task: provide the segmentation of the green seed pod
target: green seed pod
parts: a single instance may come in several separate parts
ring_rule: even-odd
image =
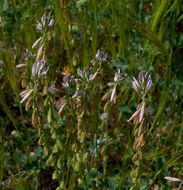
[[[62,188],[58,190],[62,190],[65,189],[65,185],[63,181],[62,181],[59,187]]]
[[[70,41],[70,45],[73,46],[75,42],[75,40],[73,39],[71,40]]]
[[[130,190],[135,190],[135,188],[136,190],[135,185],[131,187]]]
[[[99,127],[99,129],[104,130],[106,127],[106,122],[102,122]]]
[[[81,143],[83,143],[85,138],[85,134],[86,136],[85,132],[83,132],[80,130],[78,130],[77,137],[78,137],[78,141]]]
[[[107,102],[104,106],[104,112],[108,112],[111,105],[110,102]]]
[[[75,172],[79,172],[80,170],[80,163],[78,162],[77,161],[74,165],[74,170]]]
[[[38,141],[38,145],[45,145],[45,136],[43,135],[42,134]]]
[[[76,25],[72,25],[72,29],[71,27],[72,32],[78,32],[79,30],[78,26]]]
[[[54,139],[57,139],[57,134],[55,130],[54,130],[51,136],[53,140]]]
[[[42,95],[46,95],[48,91],[48,87],[46,86],[44,86],[43,89],[42,93],[44,94]]]
[[[51,123],[52,119],[52,110],[50,109],[48,110],[47,119],[48,123]]]
[[[48,156],[49,150],[47,146],[44,146],[43,151],[44,151],[44,155],[47,156]]]
[[[133,156],[132,161],[133,163],[138,166],[139,165],[141,160],[142,160],[142,153],[143,152],[139,151]]]
[[[59,125],[55,122],[53,122],[52,125],[54,129],[58,129],[59,127]]]
[[[110,94],[109,92],[107,93],[102,97],[102,101],[106,101],[108,98],[109,100]]]
[[[93,168],[95,167],[91,168],[91,175],[95,176],[96,175],[98,171],[97,168]]]
[[[77,161],[81,161],[81,155],[78,153],[76,153],[76,157]]]
[[[57,153],[59,150],[59,148],[56,143],[53,148],[53,153]]]
[[[79,178],[78,179],[78,183],[80,186],[84,185],[84,183],[83,179]]]
[[[57,190],[63,190],[65,188],[61,188],[60,186],[55,189]]]
[[[71,149],[73,151],[75,151],[77,148],[77,143],[73,143],[75,144],[72,144]]]
[[[50,131],[51,133],[55,132],[55,129],[51,126],[53,125],[49,125],[49,126],[51,130]]]
[[[31,160],[35,161],[37,157],[35,153],[36,152],[30,152],[30,156]]]
[[[59,174],[58,170],[55,170],[52,175],[52,179],[55,180],[59,178]]]
[[[106,152],[106,146],[102,146],[104,147],[101,147],[101,154],[105,154]]]
[[[46,162],[46,166],[51,167],[49,166],[54,166],[55,162],[55,160],[53,155],[52,153]]]
[[[85,153],[83,156],[83,162],[86,162],[88,158],[88,153]]]
[[[134,169],[136,170],[132,170],[132,172],[130,174],[131,180],[132,178],[132,180],[134,184],[138,176],[138,169]]]
[[[60,140],[57,139],[56,142],[57,147],[61,150],[63,150],[63,146]]]
[[[49,98],[47,97],[44,102],[44,107],[50,106],[49,105]]]
[[[22,89],[23,88],[25,88],[26,87],[28,82],[26,81],[28,80],[24,78],[21,82]]]
[[[29,98],[25,105],[25,110],[27,111],[31,108],[32,104],[31,100],[33,99],[31,98]]]
[[[62,169],[62,159],[60,157],[57,161],[57,167],[60,169]]]
[[[35,108],[32,113],[32,123],[33,127],[37,127],[39,122],[38,119],[37,114],[37,110]]]
[[[72,32],[72,27],[69,23],[68,25],[68,31],[69,33]]]

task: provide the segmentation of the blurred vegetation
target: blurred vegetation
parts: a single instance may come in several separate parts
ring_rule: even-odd
[[[183,91],[183,5],[181,0],[153,0],[105,0],[99,1],[93,0],[0,0],[0,128],[0,189],[7,190],[26,190],[97,189],[121,190],[129,189],[146,190],[183,189],[183,184]],[[137,78],[138,82],[134,89],[134,82]],[[152,87],[147,85],[148,81],[153,83]]]

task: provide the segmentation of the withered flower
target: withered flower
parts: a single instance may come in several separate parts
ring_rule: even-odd
[[[33,49],[39,45],[40,44],[42,44],[43,39],[44,38],[40,37],[33,43],[32,48]]]
[[[181,182],[181,179],[180,179],[173,177],[167,176],[163,178],[167,180],[169,181],[176,182]]]
[[[130,118],[131,119],[126,120],[129,122],[131,121],[135,124],[139,124],[143,121],[145,106],[145,102],[143,102],[139,104],[136,111]]]

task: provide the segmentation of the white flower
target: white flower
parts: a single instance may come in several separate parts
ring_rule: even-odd
[[[38,21],[37,20],[36,29],[39,31],[41,31],[43,27],[41,23]]]
[[[108,57],[107,53],[106,53],[102,51],[98,50],[95,57],[96,57],[97,60],[102,61],[107,61],[107,57]]]
[[[182,180],[174,177],[166,176],[168,177],[165,177],[163,178],[169,181],[176,182],[180,182]]]
[[[52,27],[54,24],[54,19],[52,18],[49,22],[48,27]]]

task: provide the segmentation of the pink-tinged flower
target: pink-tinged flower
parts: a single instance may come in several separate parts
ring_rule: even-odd
[[[138,81],[133,77],[132,86],[135,91],[138,92],[140,88],[140,85]]]
[[[138,79],[137,79],[134,77],[133,76],[132,85],[133,89],[137,92],[143,94],[148,92],[146,91],[149,91],[152,87],[153,83],[152,82],[151,76],[148,73],[148,72],[141,71],[138,76]]]
[[[28,99],[31,94],[32,94],[33,90],[34,89],[29,89],[22,91],[20,94],[20,95],[22,98],[21,102],[19,103],[23,103],[26,99]]]
[[[37,21],[36,28],[39,32],[40,31],[44,29],[46,27],[50,28],[53,27],[54,23],[54,19],[52,18],[51,17],[49,13],[48,17],[45,13],[41,18],[41,20],[39,21]]]
[[[142,70],[139,74],[138,79],[142,84],[145,82],[145,79],[148,73],[146,73],[143,71]]]
[[[60,106],[59,110],[58,114],[59,112],[59,115],[61,115],[66,105],[66,100],[62,98],[60,102]]]
[[[32,69],[32,76],[35,77],[43,77],[41,76],[46,75],[49,69],[49,67],[45,67],[45,60],[40,60],[42,61],[37,61],[33,64]]]
[[[50,92],[52,94],[56,95],[60,94],[60,92],[61,90],[53,86],[49,86],[51,87],[48,87],[48,92]]]
[[[55,107],[59,110],[58,113],[60,116],[64,110],[64,109],[66,105],[66,101],[65,97],[60,98],[59,100],[55,101],[54,106],[55,104]]]
[[[150,76],[149,75],[148,80],[146,84],[146,90],[150,90],[153,84]]]

